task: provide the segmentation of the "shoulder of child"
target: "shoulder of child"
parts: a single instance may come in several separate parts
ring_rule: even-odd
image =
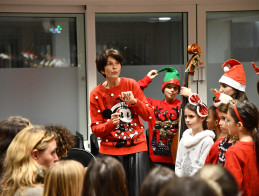
[[[212,130],[204,130],[204,131],[207,135],[213,139],[214,139],[216,135],[215,134]]]

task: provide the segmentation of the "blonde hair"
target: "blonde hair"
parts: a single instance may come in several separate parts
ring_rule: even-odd
[[[21,193],[27,186],[33,187],[42,184],[38,180],[38,171],[45,169],[41,166],[32,158],[32,152],[35,148],[39,151],[44,151],[47,147],[49,142],[54,139],[54,134],[51,132],[47,132],[44,127],[38,126],[28,126],[19,132],[15,137],[9,147],[6,154],[6,158],[4,163],[5,173],[1,182],[1,196],[12,196],[19,188]]]
[[[221,166],[217,165],[205,165],[203,168],[198,171],[195,175],[204,180],[214,189],[218,196],[237,196],[238,194],[238,187],[237,183],[231,173],[225,168]]]
[[[79,196],[81,193],[82,189],[85,170],[82,164],[76,161],[72,160],[64,160],[62,161],[56,162],[55,164],[50,167],[46,174],[44,181],[44,191],[43,196]]]

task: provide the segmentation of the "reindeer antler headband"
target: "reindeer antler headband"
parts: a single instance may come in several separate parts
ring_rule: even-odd
[[[198,94],[194,93],[192,93],[189,97],[188,99],[189,103],[195,106],[196,106],[197,110],[197,114],[201,117],[206,117],[208,114],[208,110],[205,104],[203,103]]]

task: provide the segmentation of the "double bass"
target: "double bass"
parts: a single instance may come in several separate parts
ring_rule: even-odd
[[[189,77],[192,75],[194,75],[195,69],[199,69],[199,65],[202,65],[202,62],[200,62],[200,58],[201,50],[199,46],[197,44],[193,43],[188,46],[188,54],[192,55],[190,59],[188,61],[185,67],[184,78],[183,87],[185,87],[189,88]],[[182,97],[182,103],[179,126],[178,141],[179,141],[182,136],[183,133],[187,128],[185,121],[184,109],[186,105],[188,102],[188,98],[184,97]]]

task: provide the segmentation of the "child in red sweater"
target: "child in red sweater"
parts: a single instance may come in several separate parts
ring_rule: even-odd
[[[232,99],[231,97],[225,94],[219,92],[219,95],[217,91],[217,93],[215,93],[214,102],[214,106],[213,104],[212,109],[209,110],[209,117],[206,121],[212,121],[211,123],[208,123],[208,129],[210,129],[214,130],[211,124],[213,125],[213,121],[216,127],[217,129],[216,125],[218,125],[219,129],[216,133],[217,135],[217,139],[211,148],[209,153],[205,161],[205,164],[217,164],[224,165],[225,158],[225,154],[227,150],[227,148],[233,144],[231,139],[229,139],[228,134],[228,129],[227,125],[225,121],[227,114],[229,103]],[[214,120],[210,120],[210,116],[214,116]]]
[[[149,127],[148,134],[149,155],[151,159],[156,165],[160,165],[168,167],[174,170],[174,167],[176,156],[178,140],[178,119],[180,115],[181,104],[182,102],[176,98],[176,97],[180,90],[180,80],[179,75],[177,70],[171,67],[166,67],[159,70],[151,70],[143,79],[138,81],[141,89],[144,90],[158,74],[158,72],[167,71],[165,75],[164,80],[162,86],[162,91],[164,94],[165,99],[161,101],[156,99],[147,98],[149,104],[153,106],[154,110],[154,118],[149,121]]]
[[[229,135],[238,135],[239,139],[235,145],[231,146],[228,150],[226,154],[225,166],[232,174],[235,178],[239,186],[239,189],[242,190],[243,196],[254,196],[258,195],[259,191],[259,144],[258,121],[258,109],[254,104],[249,102],[243,103],[237,103],[230,106],[227,115],[227,119],[229,131]]]

